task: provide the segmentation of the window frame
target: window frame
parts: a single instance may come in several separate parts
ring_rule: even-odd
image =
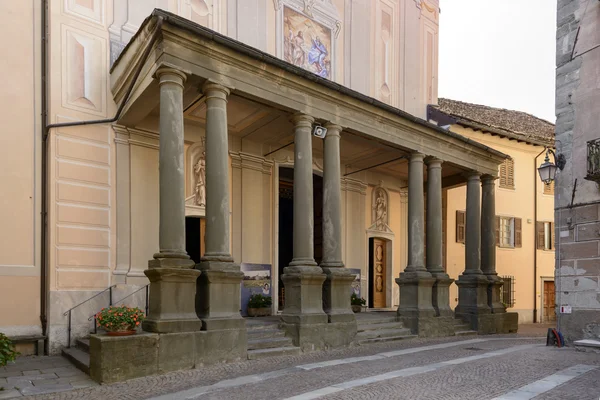
[[[515,163],[513,158],[506,158],[499,167],[499,172],[498,187],[502,189],[515,190]]]

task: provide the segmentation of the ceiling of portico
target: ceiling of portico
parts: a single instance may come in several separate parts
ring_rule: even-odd
[[[228,129],[231,136],[261,144],[263,155],[284,146],[289,145],[286,149],[293,150],[294,137],[293,125],[290,121],[291,114],[285,111],[233,94],[228,97]],[[408,179],[408,152],[391,147],[366,137],[357,132],[344,131],[340,142],[342,167],[342,175],[351,176],[358,171],[367,169],[371,172],[391,175],[403,179]],[[192,124],[204,129],[206,121],[206,105],[202,96],[190,101],[184,101],[187,105],[184,113],[187,124]],[[317,159],[323,159],[323,140],[313,136],[313,156]],[[444,177],[451,177],[461,173],[461,169],[451,164],[444,164],[442,171]],[[157,121],[159,114],[159,106],[151,112],[150,117]]]

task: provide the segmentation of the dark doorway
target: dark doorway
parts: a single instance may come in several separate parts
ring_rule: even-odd
[[[279,172],[279,235],[278,239],[279,243],[278,271],[279,289],[278,295],[279,299],[278,306],[279,311],[283,310],[285,299],[285,290],[283,282],[281,278],[283,274],[283,269],[289,265],[293,258],[293,176],[294,172],[293,168],[280,167]],[[322,210],[323,184],[321,176],[313,174],[313,195],[314,217],[314,253],[315,261],[320,264],[322,257]]]
[[[190,257],[195,263],[199,263],[202,253],[201,226],[202,219],[195,217],[186,217],[185,221],[186,223],[186,251]]]

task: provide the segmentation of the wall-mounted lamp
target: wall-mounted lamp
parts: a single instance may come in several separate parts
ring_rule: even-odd
[[[545,159],[543,164],[538,168],[538,172],[542,181],[547,185],[554,181],[555,179],[557,169],[562,171],[566,163],[566,160],[563,154],[556,155],[552,149],[547,149]],[[552,154],[554,158],[554,163],[550,162],[549,154]]]

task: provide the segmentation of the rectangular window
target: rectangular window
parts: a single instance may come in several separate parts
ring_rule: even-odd
[[[514,179],[514,159],[507,159],[500,165],[499,178],[499,188],[513,189],[515,188]]]
[[[513,276],[501,276],[503,283],[501,294],[501,302],[508,308],[514,307],[515,303],[515,297],[514,299],[515,290],[514,286],[515,280]]]
[[[549,184],[544,184],[543,193],[543,194],[548,195],[553,195],[554,193],[554,181],[553,181]]]
[[[554,224],[551,222],[537,222],[536,231],[536,245],[537,249],[542,250],[554,250]]]
[[[465,211],[458,211],[457,209],[456,214],[456,242],[459,243],[465,243]]]
[[[500,247],[509,248],[522,247],[522,222],[520,218],[496,216],[496,245]]]

